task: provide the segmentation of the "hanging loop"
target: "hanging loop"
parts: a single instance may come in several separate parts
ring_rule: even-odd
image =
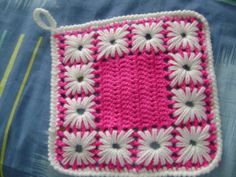
[[[54,31],[55,30],[57,26],[57,22],[55,20],[49,12],[49,11],[46,10],[41,8],[36,8],[33,13],[33,17],[35,21],[38,26],[45,30],[52,31]],[[47,25],[43,20],[42,17],[43,15],[46,19],[48,23]]]

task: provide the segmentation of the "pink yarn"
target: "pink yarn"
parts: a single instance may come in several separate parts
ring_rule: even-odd
[[[140,171],[143,169],[149,170],[166,168],[169,169],[186,167],[186,169],[195,168],[200,168],[211,163],[204,159],[204,163],[192,163],[191,159],[185,164],[176,161],[179,157],[178,153],[182,148],[176,146],[177,141],[176,137],[181,135],[176,129],[186,127],[190,129],[191,125],[195,127],[199,126],[203,128],[208,125],[210,128],[209,147],[211,151],[210,156],[213,161],[217,151],[216,136],[216,123],[214,120],[214,114],[212,110],[212,81],[207,70],[208,64],[207,60],[206,37],[202,30],[204,27],[202,23],[198,21],[198,41],[200,49],[195,47],[193,51],[188,45],[185,50],[181,45],[178,49],[168,49],[168,41],[172,39],[166,35],[171,31],[167,30],[169,26],[168,22],[180,22],[182,21],[192,23],[198,19],[191,17],[175,17],[151,18],[120,22],[108,24],[97,28],[91,27],[84,29],[80,29],[73,31],[53,35],[57,41],[58,63],[58,91],[57,95],[58,101],[57,109],[58,113],[57,117],[57,138],[55,151],[56,155],[56,160],[66,169],[70,168],[73,170],[83,169],[88,167],[92,169],[98,168],[102,171],[105,167],[114,170],[123,171],[124,169]],[[94,69],[93,73],[95,76],[93,79],[95,83],[94,102],[96,103],[93,107],[96,127],[87,129],[83,126],[80,130],[76,127],[64,126],[65,116],[66,112],[65,104],[67,104],[66,98],[83,98],[88,95],[84,93],[72,95],[73,94],[66,95],[67,89],[65,89],[66,82],[65,67],[74,65],[85,64],[76,62],[71,64],[70,62],[62,63],[65,56],[66,39],[64,35],[70,35],[86,34],[94,32],[91,50],[94,61],[92,66]],[[111,131],[116,130],[119,132],[122,130],[127,131],[131,129],[135,130],[132,135],[134,139],[131,143],[133,148],[129,150],[131,153],[132,164],[127,163],[122,167],[118,160],[117,165],[101,163],[98,162],[100,158],[98,154],[100,150],[97,148],[101,145],[100,136],[96,134],[96,139],[93,145],[97,147],[90,151],[94,154],[93,159],[98,163],[78,165],[76,161],[72,166],[69,163],[65,165],[61,163],[63,159],[63,147],[67,145],[62,141],[65,137],[64,132],[67,131],[75,134],[79,131],[83,132],[88,131]],[[139,164],[133,163],[138,159],[137,155],[139,151],[138,147],[140,137],[137,131],[151,130],[153,128],[162,129],[166,129],[173,126],[172,136],[172,146],[168,147],[172,152],[171,157],[175,163],[171,164],[168,162],[164,165],[159,164],[154,166],[152,161],[146,168],[143,163]],[[180,88],[185,89],[186,87],[195,88],[205,87],[204,94],[208,95],[204,98],[207,120],[202,119],[201,121],[195,118],[194,121],[188,121],[175,126],[176,117],[173,116],[173,112],[177,109],[172,106],[176,102],[171,98],[174,96],[171,90]],[[194,84],[192,80],[188,86],[184,82],[179,86],[170,87],[170,81],[169,76],[172,72],[167,69],[170,65],[169,61],[171,58],[170,53],[178,53],[183,56],[183,52],[194,52],[195,54],[202,53],[201,57],[202,75],[203,83]],[[161,34],[163,34],[163,45],[167,51],[161,51],[155,52],[152,47],[150,52],[144,50],[141,52],[131,50],[133,44],[132,37],[135,35],[131,32],[134,28],[133,24],[157,23],[163,21]],[[126,37],[129,52],[120,56],[116,53],[115,57],[103,57],[98,61],[98,31],[116,29],[126,24],[130,26],[126,29],[130,32]]]

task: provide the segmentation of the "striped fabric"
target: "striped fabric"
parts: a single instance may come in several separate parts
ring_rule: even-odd
[[[219,168],[216,168],[212,173],[203,176],[212,177],[232,177],[236,176],[236,144],[235,140],[236,136],[236,111],[235,107],[236,103],[236,32],[236,6],[232,3],[225,3],[228,1],[217,1],[215,0],[203,1],[191,0],[193,1],[173,0],[169,4],[167,1],[155,0],[128,0],[121,0],[117,1],[107,0],[99,0],[94,3],[94,0],[79,1],[65,0],[0,0],[0,112],[0,177],[64,177],[65,175],[59,174],[50,166],[47,157],[47,133],[49,121],[50,75],[51,68],[50,53],[49,33],[38,28],[33,21],[32,14],[34,8],[39,7],[43,7],[49,10],[57,20],[59,25],[68,25],[82,23],[98,19],[108,18],[122,15],[172,10],[181,9],[187,9],[194,10],[204,15],[207,19],[210,25],[213,49],[214,53],[214,62],[219,93],[220,109],[222,121],[223,137],[223,158]]]

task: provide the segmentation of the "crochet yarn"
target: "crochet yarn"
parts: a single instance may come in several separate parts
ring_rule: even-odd
[[[221,157],[221,149],[222,149],[218,103],[214,72],[212,62],[212,54],[207,23],[201,15],[191,11],[176,11],[152,14],[122,17],[118,17],[110,20],[92,22],[84,25],[71,26],[52,29],[52,62],[51,117],[49,147],[49,157],[52,164],[55,168],[64,173],[74,175],[119,176],[161,176],[172,175],[193,176],[209,172],[217,165]]]

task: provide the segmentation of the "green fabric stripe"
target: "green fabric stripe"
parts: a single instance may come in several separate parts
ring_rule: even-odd
[[[18,40],[15,48],[11,56],[8,64],[2,79],[0,83],[0,98],[2,95],[4,90],[9,76],[13,67],[18,54],[20,48],[23,42],[24,38],[24,34],[21,34]]]
[[[26,84],[28,79],[34,62],[43,38],[41,37],[40,37],[37,42],[32,55],[29,63],[23,80],[18,91],[16,98],[11,111],[6,127],[4,133],[3,141],[1,150],[0,155],[0,177],[4,177],[3,172],[3,164],[6,151],[7,144],[9,133],[14,117],[15,114],[22,95]]]

